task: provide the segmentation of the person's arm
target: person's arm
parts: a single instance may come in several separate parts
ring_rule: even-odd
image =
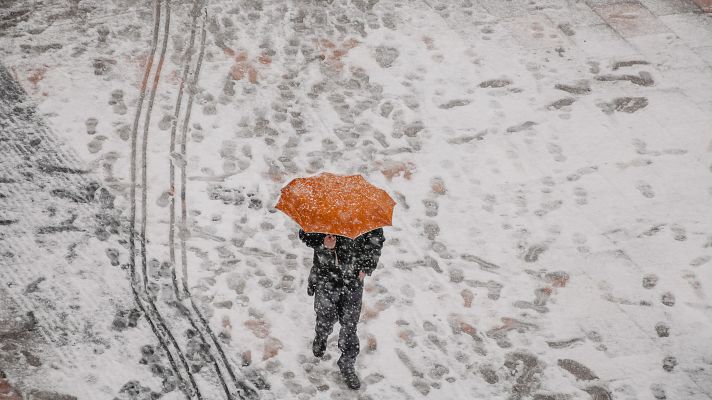
[[[318,279],[318,276],[316,266],[312,266],[308,279],[307,286],[307,293],[309,296],[313,296],[316,290],[317,283]]]
[[[358,263],[359,270],[370,276],[377,266],[385,239],[382,228],[378,228],[365,234],[361,245]]]
[[[325,235],[320,233],[310,233],[304,232],[301,228],[299,231],[299,239],[303,242],[309,247],[316,248],[323,244]]]

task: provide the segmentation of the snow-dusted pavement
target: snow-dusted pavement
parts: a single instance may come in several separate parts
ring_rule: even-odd
[[[0,1],[0,372],[0,399],[147,399],[151,398],[374,399],[712,399],[712,156],[712,3],[707,0],[451,0],[358,0],[58,1]],[[281,187],[292,178],[321,172],[358,173],[387,190],[398,203],[378,270],[367,281],[359,333],[363,349],[357,366],[364,385],[358,393],[347,390],[338,373],[335,334],[322,361],[310,355],[314,313],[305,287],[312,254],[296,237],[298,226],[274,209]]]

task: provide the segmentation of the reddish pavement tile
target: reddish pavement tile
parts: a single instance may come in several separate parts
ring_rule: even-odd
[[[0,370],[0,399],[7,400],[22,400],[22,396],[17,390],[13,388],[5,378],[3,373]]]
[[[478,3],[486,9],[491,14],[500,18],[511,18],[511,17],[527,15],[532,7],[530,0],[512,0],[508,1],[496,0],[479,0]]]
[[[629,3],[613,4],[602,6],[594,7],[594,9],[609,25],[623,37],[631,37],[659,33],[663,33],[668,31],[664,24],[660,21],[647,9],[642,4],[635,2]]]
[[[570,3],[568,7],[554,7],[542,9],[540,12],[549,17],[549,19],[557,25],[562,25],[566,24],[573,27],[580,26],[588,26],[592,25],[603,24],[604,22],[586,3],[580,2],[573,2],[575,3]]]
[[[635,46],[644,57],[644,60],[650,62],[658,70],[665,71],[683,68],[703,68],[708,66],[703,59],[699,56],[681,39],[674,34],[670,33],[665,33],[637,37],[628,39],[628,42]],[[659,85],[665,82],[656,82]]]
[[[524,47],[528,49],[551,48],[557,48],[569,43],[563,33],[544,15],[529,15],[525,16],[504,20],[502,22],[510,31],[519,43]]]
[[[592,7],[608,5],[620,3],[624,3],[633,1],[635,0],[584,0],[585,3]]]
[[[576,47],[585,53],[589,56],[601,59],[639,57],[639,52],[628,42],[618,34],[607,24],[600,24],[598,25],[577,27],[574,35],[569,38],[575,43]]]
[[[684,41],[691,48],[703,47],[712,44],[712,19],[709,14],[697,13],[686,13],[663,16],[659,19],[673,32]]]
[[[706,46],[702,47],[699,47],[694,50],[698,55],[700,57],[711,67],[712,67],[712,46]]]
[[[708,13],[712,13],[712,0],[693,0],[695,4],[697,4],[703,11]]]
[[[691,0],[640,0],[640,2],[654,14],[658,16],[699,11],[699,7]]]

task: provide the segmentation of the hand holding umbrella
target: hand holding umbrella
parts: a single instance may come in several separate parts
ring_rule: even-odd
[[[334,249],[336,245],[336,237],[333,235],[326,235],[324,239],[324,246],[328,249]]]

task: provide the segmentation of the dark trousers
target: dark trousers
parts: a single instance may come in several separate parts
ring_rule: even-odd
[[[316,335],[325,340],[333,330],[334,324],[338,321],[341,327],[339,335],[338,345],[342,355],[338,362],[340,366],[353,366],[360,351],[359,340],[357,334],[357,325],[360,317],[362,302],[363,288],[360,284],[354,287],[346,286],[339,288],[331,288],[327,285],[316,288],[314,302],[314,306],[316,314]]]

